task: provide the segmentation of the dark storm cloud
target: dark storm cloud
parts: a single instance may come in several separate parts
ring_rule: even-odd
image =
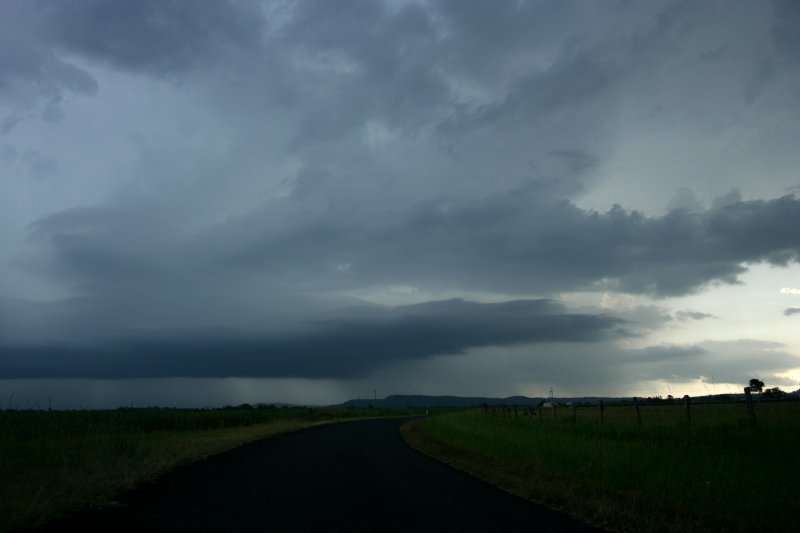
[[[624,38],[598,41],[587,31],[598,18],[612,17],[619,5],[609,5],[607,10],[581,4],[537,2],[486,4],[479,2],[447,2],[392,4],[354,2],[301,2],[293,6],[290,18],[273,33],[274,44],[293,56],[295,64],[291,70],[295,85],[291,105],[300,115],[294,148],[304,152],[319,143],[343,142],[373,120],[387,126],[405,138],[412,138],[427,128],[437,132],[435,142],[459,158],[474,158],[471,147],[460,146],[461,141],[471,140],[483,162],[496,160],[500,165],[521,157],[528,159],[535,153],[544,158],[561,149],[592,152],[594,144],[608,142],[601,131],[615,111],[617,98],[608,94],[622,83],[630,61],[642,61],[646,54],[630,52],[654,48],[654,42],[633,42]],[[482,137],[506,128],[504,143]],[[563,127],[578,117],[586,132]],[[576,169],[586,170],[591,161],[579,162]],[[545,125],[535,122],[545,117],[554,119]],[[623,35],[635,31],[624,23]],[[649,30],[649,13],[641,17]]]
[[[263,21],[258,3],[229,1],[169,1],[148,0],[131,2],[108,2],[101,0],[80,0],[72,2],[42,0],[36,2],[47,38],[59,48],[93,60],[98,60],[120,69],[163,76],[178,74],[194,67],[198,61],[220,51],[234,52],[259,44]]]
[[[791,307],[786,309],[785,309],[783,313],[786,316],[792,316],[798,314],[800,314],[800,308],[796,307]]]
[[[796,63],[800,62],[800,36],[798,35],[797,28],[800,23],[800,5],[793,0],[773,0],[776,17],[771,33],[775,46],[788,61]]]
[[[679,209],[657,218],[616,207],[604,214],[582,210],[565,201],[556,203],[538,201],[534,191],[520,191],[472,203],[441,201],[420,205],[397,218],[388,217],[361,225],[357,214],[334,210],[283,231],[279,206],[263,209],[222,228],[231,264],[276,272],[301,284],[313,275],[318,282],[347,286],[391,283],[514,291],[579,290],[602,284],[626,292],[666,296],[692,293],[712,282],[734,283],[746,269],[743,263],[766,262],[780,266],[798,260],[800,237],[795,229],[800,222],[800,202],[793,195],[766,201],[746,201],[693,214]]]
[[[794,195],[766,201],[742,201],[693,214],[681,209],[653,218],[617,206],[604,214],[582,210],[567,202],[540,202],[532,189],[483,199],[479,202],[434,201],[376,219],[353,204],[317,204],[313,195],[275,200],[244,217],[233,219],[185,242],[169,242],[168,229],[145,213],[105,210],[77,209],[52,215],[31,225],[35,236],[47,244],[48,254],[38,259],[39,268],[64,275],[78,283],[96,283],[113,293],[115,283],[134,283],[140,275],[157,284],[161,267],[179,275],[182,270],[195,271],[189,266],[200,260],[206,269],[223,275],[243,270],[298,288],[329,290],[395,285],[475,290],[552,292],[601,288],[659,296],[673,296],[696,292],[711,282],[736,283],[748,263],[788,264],[796,262],[800,253],[800,202]],[[163,241],[150,239],[155,232]]]
[[[96,343],[49,345],[24,344],[0,346],[0,378],[82,377],[95,378],[184,377],[214,377],[237,376],[264,377],[344,378],[363,377],[390,363],[428,358],[437,355],[462,353],[469,348],[551,342],[593,342],[626,334],[619,319],[607,316],[560,313],[561,307],[548,300],[479,304],[457,299],[382,310],[378,308],[344,311],[338,317],[310,323],[288,332],[272,333],[220,329],[140,332]]]
[[[175,1],[107,2],[100,0],[79,0],[75,2],[40,0],[29,2],[11,0],[0,5],[0,103],[7,103],[13,111],[2,119],[2,132],[7,133],[30,114],[35,114],[50,122],[56,122],[63,116],[62,103],[71,94],[95,96],[100,86],[85,64],[86,60],[123,71],[178,81],[186,74],[200,67],[206,68],[215,61],[224,65],[247,63],[247,58],[260,55],[264,66],[270,65],[263,47],[264,17],[259,3],[243,1]]]
[[[166,278],[168,271],[165,267],[172,259],[167,255],[183,253],[180,247],[174,243],[151,238],[160,233],[167,239],[169,224],[153,213],[129,208],[116,207],[69,208],[31,224],[29,236],[33,242],[46,242],[54,253],[52,262],[45,262],[38,265],[24,265],[28,268],[42,268],[43,274],[74,279],[81,283],[108,287],[113,284],[138,285],[153,282],[170,283]]]
[[[16,1],[0,2],[0,103],[7,103],[16,111],[2,118],[2,132],[7,135],[23,118],[25,113],[32,109],[42,112],[45,118],[54,118],[59,115],[58,106],[68,93],[91,95],[98,91],[97,82],[88,72],[59,58],[52,49],[40,41],[39,37],[43,31],[41,20],[32,3]]]
[[[479,75],[499,78],[511,72],[504,91],[493,101],[460,109],[440,125],[439,130],[448,135],[463,135],[467,131],[485,127],[503,129],[521,127],[546,131],[560,122],[579,123],[589,132],[596,132],[616,114],[624,84],[630,83],[637,72],[647,71],[654,58],[669,55],[676,32],[674,22],[683,12],[692,10],[680,2],[664,2],[635,6],[621,3],[589,4],[534,2],[504,4],[505,8],[495,10],[496,6],[477,2],[466,8],[459,2],[445,2],[447,22],[460,31],[452,39],[468,49],[471,45],[485,47],[490,52],[481,54],[490,65]],[[596,32],[596,26],[613,20],[618,33],[603,34]],[[539,67],[521,70],[513,68],[526,53],[528,62]],[[584,134],[579,128],[571,128],[573,136]],[[482,67],[482,62],[467,56],[470,62]],[[531,145],[546,141],[537,135]],[[498,30],[503,37],[498,39]]]
[[[441,62],[445,60],[430,13],[418,4],[407,4],[394,11],[382,2],[361,1],[339,2],[311,1],[295,4],[289,21],[274,33],[275,43],[293,56],[300,67],[294,69],[295,94],[290,105],[302,114],[294,141],[296,149],[303,149],[321,142],[337,141],[363,127],[367,120],[374,118],[408,134],[415,134],[425,123],[451,108],[451,95],[442,73]]]
[[[408,3],[395,6],[380,2],[364,1],[339,2],[310,1],[294,4],[289,21],[277,31],[276,41],[307,60],[315,61],[327,77],[337,79],[326,87],[327,93],[317,86],[307,95],[336,97],[339,109],[315,109],[314,116],[327,117],[341,115],[338,120],[329,120],[339,126],[370,116],[378,116],[397,127],[414,128],[419,120],[431,121],[443,117],[436,112],[452,113],[465,104],[456,104],[452,84],[467,82],[490,88],[518,75],[526,55],[545,46],[549,39],[565,37],[556,27],[583,18],[575,5],[557,5],[541,2],[486,4],[479,2],[433,2],[427,5]],[[315,124],[325,130],[325,119],[319,118]],[[569,28],[570,35],[581,30]]]
[[[526,123],[533,120],[542,120],[565,109],[573,111],[601,97],[605,91],[609,90],[612,84],[621,80],[621,65],[617,62],[600,61],[593,55],[586,53],[573,57],[563,58],[545,72],[533,74],[515,82],[508,95],[502,102],[481,108],[473,119],[475,125],[507,126],[516,123]],[[457,125],[458,130],[473,126],[468,122],[460,121]]]
[[[464,3],[458,0],[437,0],[431,3],[433,11],[442,19],[448,38],[452,40],[451,49],[464,51],[459,68],[476,76],[485,70],[494,75],[500,75],[504,69],[498,62],[509,50],[546,44],[563,35],[563,27],[572,24],[583,25],[599,12],[590,6],[566,2],[556,3],[539,1],[502,3],[494,5],[481,2]]]

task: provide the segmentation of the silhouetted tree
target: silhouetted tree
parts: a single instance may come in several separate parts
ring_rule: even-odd
[[[749,380],[749,386],[752,392],[759,392],[759,393],[763,390],[764,384],[764,382],[756,378],[753,378]]]

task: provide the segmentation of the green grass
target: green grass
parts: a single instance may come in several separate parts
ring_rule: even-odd
[[[800,423],[800,402],[776,402],[757,405],[758,423],[754,426],[747,421],[743,404],[692,406],[692,424],[687,426],[682,406],[641,406],[642,426],[637,425],[632,405],[606,407],[604,423],[599,425],[596,408],[578,408],[575,423],[569,419],[569,409],[562,409],[556,422],[550,417],[506,416],[474,410],[432,417],[407,425],[403,434],[411,446],[526,498],[560,509],[588,522],[616,531],[794,531],[798,526]]]
[[[188,410],[158,410],[152,409],[105,411],[0,411],[0,531],[40,525],[68,511],[92,506],[96,507],[114,505],[114,498],[122,492],[180,465],[195,461],[258,439],[316,424],[354,418],[415,414],[408,410],[362,409],[344,409],[268,408],[264,409]]]

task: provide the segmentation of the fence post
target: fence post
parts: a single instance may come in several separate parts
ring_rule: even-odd
[[[599,415],[599,421],[602,425],[604,417],[604,402],[601,398],[599,401],[598,407]]]
[[[633,401],[634,403],[637,422],[637,426],[641,426],[641,418],[639,404],[638,399],[637,397],[633,397]]]
[[[692,421],[691,416],[691,411],[690,404],[691,406],[690,396],[688,394],[683,397],[687,424],[691,424]]]
[[[751,422],[756,423],[756,417],[754,407],[753,400],[750,387],[745,387],[744,390],[746,402]]]

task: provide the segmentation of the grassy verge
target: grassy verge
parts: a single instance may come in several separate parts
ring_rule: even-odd
[[[309,409],[253,409],[201,411],[169,410],[83,411],[64,412],[0,411],[0,531],[38,526],[68,511],[86,507],[114,505],[115,496],[178,465],[192,462],[255,440],[317,424],[357,418],[411,414],[397,410]]]
[[[559,509],[588,522],[616,531],[788,531],[797,528],[798,472],[797,450],[800,443],[800,402],[759,406],[760,422],[754,428],[739,416],[743,406],[696,406],[691,427],[681,422],[681,407],[642,407],[642,427],[638,427],[628,407],[607,408],[605,424],[598,424],[594,409],[578,415],[577,420],[493,415],[477,410],[431,417],[411,423],[404,428],[404,438],[417,449],[520,496]]]

